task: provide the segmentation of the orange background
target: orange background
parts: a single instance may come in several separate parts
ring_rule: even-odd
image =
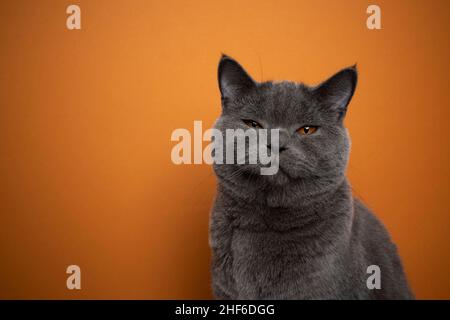
[[[450,298],[450,169],[449,23],[450,1],[374,1],[382,10],[382,30],[368,31],[366,24],[368,1],[212,1],[2,1],[0,5],[1,64],[0,81],[0,298],[211,298],[209,266],[208,218],[215,191],[215,180],[211,167],[206,165],[176,166],[171,161],[171,132],[178,127],[192,129],[194,120],[204,120],[204,128],[210,127],[221,111],[215,71],[222,51],[239,60],[256,79],[292,80],[317,83],[344,67],[358,62],[360,81],[346,121],[353,140],[349,176],[356,193],[373,209],[386,225],[399,247],[411,285],[418,298]],[[66,30],[66,7],[74,2],[81,6],[82,30]],[[82,291],[66,290],[66,266],[78,264],[82,271]]]

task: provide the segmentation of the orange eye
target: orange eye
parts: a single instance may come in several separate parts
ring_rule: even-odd
[[[243,120],[244,123],[250,127],[257,128],[263,128],[263,126],[257,122],[253,120]]]
[[[316,132],[318,128],[317,126],[304,126],[296,131],[302,135],[310,135]]]

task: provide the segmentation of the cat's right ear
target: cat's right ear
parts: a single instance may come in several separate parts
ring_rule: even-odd
[[[314,93],[319,100],[328,110],[332,110],[338,114],[339,119],[342,119],[346,112],[349,103],[353,96],[357,83],[358,75],[356,65],[343,69],[321,84],[314,89]]]
[[[221,96],[223,101],[232,100],[237,98],[245,94],[255,87],[256,87],[256,83],[247,73],[244,69],[238,62],[231,58],[223,54],[219,63],[218,72],[218,79]]]

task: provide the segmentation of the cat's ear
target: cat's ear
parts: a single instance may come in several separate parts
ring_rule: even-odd
[[[244,69],[238,62],[231,58],[223,54],[219,62],[218,71],[218,81],[222,99],[231,99],[231,100],[243,95],[249,91],[256,86],[255,82],[247,73]]]
[[[340,118],[345,115],[349,103],[352,98],[356,88],[358,75],[356,65],[343,69],[313,89],[314,93],[321,105],[336,112]]]

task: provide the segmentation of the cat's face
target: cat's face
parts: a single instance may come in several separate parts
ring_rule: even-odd
[[[254,180],[267,184],[283,185],[296,182],[316,180],[330,181],[343,175],[347,164],[350,142],[343,121],[347,108],[356,86],[357,76],[355,67],[344,69],[317,87],[311,87],[291,82],[274,83],[270,82],[258,83],[253,80],[236,61],[223,55],[219,65],[219,84],[222,97],[222,114],[215,126],[223,132],[227,129],[247,129],[251,127],[257,129],[279,129],[279,171],[274,175],[262,176]],[[226,164],[214,166],[218,176],[227,179],[255,178],[259,173],[260,164]]]

